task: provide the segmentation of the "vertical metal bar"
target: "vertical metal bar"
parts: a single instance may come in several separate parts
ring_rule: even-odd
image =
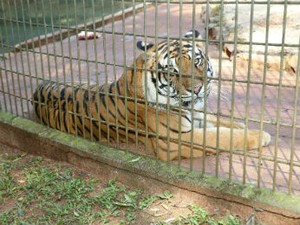
[[[114,86],[116,89],[116,82],[117,78],[116,71],[116,46],[115,41],[116,37],[115,30],[115,20],[113,16],[112,18],[112,41],[113,65],[113,74],[114,78],[113,84],[114,82]],[[120,145],[119,132],[118,116],[117,109],[117,104],[115,104],[115,123],[112,125],[115,126],[116,132],[116,146],[118,149]],[[112,15],[115,10],[114,0],[113,2],[112,0]],[[110,97],[114,98],[113,97],[115,98],[115,102],[117,102],[117,96],[115,95]],[[112,93],[108,94],[111,95]]]
[[[156,135],[155,140],[156,138],[156,144],[155,148],[157,151],[158,154],[159,145],[159,135],[160,135],[158,131],[159,131],[158,114],[159,110],[158,101],[158,88],[156,88],[156,103],[155,101],[156,107],[156,112],[155,110],[156,116]],[[156,47],[158,44],[158,37],[157,39],[158,33],[158,26],[159,28],[158,19],[158,1],[156,0],[155,3],[155,38],[154,43]],[[155,59],[158,61],[158,53],[159,52],[155,51]],[[155,71],[156,69],[155,73],[158,73],[158,63],[156,65]],[[156,79],[156,83],[155,86],[158,87],[158,79]],[[157,153],[156,155],[156,159],[158,159],[158,155]]]
[[[92,15],[93,27],[94,37],[93,41],[94,47],[95,63],[95,67],[96,81],[97,86],[100,86],[99,81],[99,76],[98,78],[99,73],[98,54],[98,50],[96,34],[97,29],[96,31],[95,16],[96,18],[95,11],[95,2],[96,1],[92,0]],[[100,141],[101,139],[101,124],[100,113],[97,113],[97,121],[96,121],[98,124],[98,135]]]
[[[86,74],[83,75],[86,75],[86,79],[83,80],[85,80],[84,83],[87,83],[87,87],[90,87],[90,75],[89,58],[88,43],[89,42],[85,41],[85,53],[86,55],[84,60],[86,63]],[[82,0],[81,4],[83,16],[83,24],[85,35],[87,35],[88,29],[87,31],[86,21],[86,17],[85,0]],[[84,126],[92,127],[93,123],[91,117],[91,110],[87,110],[88,113],[89,111],[89,115],[84,115],[83,120],[84,118]],[[83,128],[88,134],[91,137],[89,138],[92,142],[93,138],[93,129],[88,129],[86,130]],[[85,107],[84,105],[83,107],[91,108],[91,105],[89,99],[86,103]],[[91,92],[89,88],[87,89],[88,95],[89,96],[91,96]],[[82,22],[80,21],[76,21],[80,23]],[[79,48],[81,48],[80,46],[79,44]],[[81,19],[80,16],[79,19]],[[86,122],[87,121],[89,122]]]
[[[203,175],[205,172],[206,152],[206,134],[207,116],[207,96],[205,93],[204,97],[203,114],[204,112],[203,125],[204,123],[203,132],[203,147],[202,166],[202,171]],[[208,25],[210,16],[210,12],[209,1],[207,1],[206,4],[206,11],[205,28],[205,53],[207,56],[207,58],[209,54],[208,51],[208,44],[209,46],[208,37],[208,30],[209,32]],[[208,92],[207,91],[207,82],[206,82],[208,78],[207,77],[207,66],[205,66],[205,74],[203,78],[205,82],[204,83],[204,93]],[[194,88],[193,89],[194,91]]]
[[[78,82],[81,89],[82,81],[82,74],[81,61],[80,48],[80,44],[78,38],[76,40],[77,54],[78,72],[79,81]],[[78,1],[74,0],[74,13],[75,31],[77,35],[79,33],[78,22],[78,9],[77,2]],[[82,134],[80,134],[84,137],[86,137],[86,133],[85,126],[86,126],[85,122],[85,118],[84,113],[79,114],[81,115],[77,115],[78,117],[80,116],[82,121]],[[83,103],[80,103],[81,112],[84,112]],[[77,97],[75,96],[74,96],[75,98]]]
[[[3,96],[5,105],[5,110],[7,113],[8,109],[6,102],[6,96],[7,96],[10,109],[10,112],[12,112],[12,102],[10,94],[9,96],[10,90],[8,83],[8,75],[6,63],[7,60],[6,57],[7,54],[10,58],[10,52],[9,52],[5,55],[3,51],[3,58],[4,68],[4,72],[6,79],[6,84],[4,84],[2,77],[2,72],[1,75],[1,82],[3,82],[3,89],[4,93]],[[5,36],[6,40],[9,40],[8,35],[6,19],[6,15],[5,10],[4,3],[5,2],[1,1],[1,9],[3,13],[3,16],[4,20],[3,20],[5,31]],[[5,91],[4,86],[6,86],[7,90],[5,94]],[[7,45],[6,48],[8,47]],[[3,43],[2,44],[3,46]]]
[[[7,111],[6,94],[5,91],[5,85],[4,83],[2,74],[6,72],[6,68],[0,68],[0,85],[1,83],[0,94],[2,91],[3,101],[4,102],[0,101],[0,111],[4,110],[6,113]],[[0,38],[0,46],[2,47],[3,51],[2,56],[0,56],[0,61],[2,57],[3,61],[7,60],[5,58],[3,42]],[[4,108],[3,110],[2,106],[3,108],[2,103],[4,104]],[[2,72],[3,71],[5,72]]]
[[[24,67],[23,54],[20,54],[21,64],[21,68],[22,66],[21,72],[19,72],[18,65],[17,57],[13,57],[15,58],[15,65],[17,69],[17,83],[19,95],[16,95],[16,92],[15,95],[19,98],[21,109],[21,114],[23,118],[24,116],[24,111],[22,90],[20,81],[20,77],[23,73],[24,74]],[[20,43],[22,41],[21,37],[19,24],[18,13],[16,4],[16,0],[14,0],[13,4],[14,4],[15,17],[17,21],[16,25],[17,29],[18,42]],[[27,93],[26,83],[22,83],[25,85],[23,87],[25,91],[25,95],[26,97]],[[28,112],[29,105],[27,101],[27,110]],[[23,78],[25,82],[24,76],[23,77]],[[28,99],[28,95],[27,98],[25,99]]]
[[[0,111],[3,111],[2,107],[2,103],[5,103],[4,104],[5,110],[4,108],[5,113],[7,111],[7,107],[5,93],[4,84],[2,74],[2,68],[0,68],[0,86],[1,84],[0,89],[0,94],[2,91],[3,101],[4,102],[2,102],[0,98]],[[0,44],[1,44],[0,46],[4,46],[2,44],[2,40],[0,40]]]
[[[34,64],[34,70],[35,76],[31,74],[31,70],[30,55],[28,52],[28,50],[26,51],[27,55],[27,61],[29,69],[30,81],[31,94],[32,92],[33,94],[33,86],[34,88],[33,82],[33,78],[35,78],[35,86],[39,85],[38,84],[38,76],[37,78],[38,73],[35,50],[35,48],[34,47],[32,55]],[[34,35],[33,34],[32,20],[30,18],[29,20],[29,28],[30,36],[32,39]],[[27,0],[27,9],[28,11],[31,7],[29,1],[30,0]],[[39,111],[41,111],[41,106],[39,103]],[[42,122],[42,120],[40,117],[40,122]],[[25,31],[25,26],[24,29]]]
[[[193,161],[193,152],[194,142],[193,138],[194,134],[194,125],[193,127],[194,121],[194,109],[195,111],[194,104],[194,100],[192,97],[191,112],[191,135],[190,140],[191,144],[190,151],[190,170],[192,171],[194,166]],[[194,63],[192,63],[191,66],[191,83],[192,85],[191,90],[194,90],[195,88],[195,76]],[[193,2],[192,17],[192,30],[195,30],[195,6],[196,8],[195,1]],[[192,45],[193,43],[192,52],[192,57],[191,61],[194,62],[195,54],[194,55],[195,49],[195,35],[192,35]]]
[[[276,139],[275,154],[274,169],[273,184],[273,191],[275,191],[277,183],[276,180],[276,175],[275,175],[277,167],[278,162],[277,162],[278,142],[279,133],[280,125],[280,117],[281,107],[282,87],[283,70],[284,62],[284,56],[285,40],[286,30],[287,6],[287,0],[285,0],[284,7],[284,11],[282,29],[282,43],[280,57],[280,68],[279,77],[278,96],[277,101],[276,120]],[[263,123],[262,121],[263,117],[261,117],[261,131],[263,128]]]
[[[133,20],[133,57],[134,61],[133,66],[134,87],[134,119],[135,137],[135,147],[137,150],[138,146],[139,139],[138,124],[138,117],[137,106],[138,108],[137,99],[137,92],[136,75],[137,69],[135,61],[136,57],[136,42],[137,44],[136,35],[136,17],[135,4],[135,0],[133,0],[133,16],[132,14]],[[128,100],[126,99],[125,99],[126,101]],[[139,68],[142,69],[144,68]]]
[[[40,59],[41,75],[43,82],[45,81],[45,75],[44,71],[43,60],[42,61],[43,56],[41,46],[42,45],[41,42],[40,36],[38,36],[38,51]],[[38,4],[37,0],[34,0],[34,6],[35,22],[37,27],[35,28],[39,30],[40,26],[39,20],[37,16],[38,14],[39,16]],[[38,96],[39,100],[39,109],[41,112],[41,104],[45,104],[45,112],[48,117],[49,113],[47,100],[46,98],[44,103],[41,103],[40,98],[41,100],[41,96]],[[32,7],[32,5],[29,0],[27,0],[28,8],[31,9]],[[36,66],[36,75],[39,76],[38,73],[39,73]],[[38,79],[36,79],[36,86],[38,86]],[[40,121],[42,124],[42,117],[40,117]]]
[[[145,119],[146,117],[145,122],[146,132],[145,141],[146,155],[149,155],[149,141],[148,124],[148,98],[147,100],[148,93],[148,89],[146,88],[145,89]],[[147,32],[146,25],[147,17],[146,11],[147,13],[146,6],[146,0],[143,1],[144,13],[144,42],[147,43]],[[144,80],[145,84],[145,87],[146,87],[148,86],[147,81],[147,75],[148,71],[147,70],[146,64],[145,62],[144,71],[145,69],[144,74],[146,75]]]
[[[48,26],[46,18],[46,12],[45,7],[44,0],[41,0],[41,9],[43,20],[42,18],[43,23],[43,27],[45,39],[46,54],[47,60],[48,78],[51,83],[52,81],[51,64],[50,60],[49,47],[49,43],[47,34],[48,32]],[[54,98],[52,94],[51,96],[51,107],[53,110],[54,106]],[[42,67],[44,67],[44,64],[42,59],[41,62]],[[48,113],[52,113],[54,111],[52,110],[51,112],[49,108],[48,111]],[[41,54],[44,55],[44,53]],[[48,99],[47,99],[48,101],[50,100]],[[48,108],[48,103],[47,106]],[[49,117],[50,119],[50,116]],[[50,126],[50,123],[49,124]]]
[[[11,104],[11,112],[16,114],[17,116],[18,114],[19,109],[18,111],[17,99],[15,93],[16,86],[15,83],[14,74],[16,73],[17,75],[18,71],[17,64],[16,66],[16,70],[13,69],[13,66],[11,54],[9,51],[8,57],[8,61],[11,72],[10,73],[11,76],[10,79],[7,77],[7,86],[8,88],[11,82],[12,88],[12,92],[8,91],[10,97],[11,96],[13,98],[13,103],[12,103]],[[15,36],[13,28],[14,27],[12,21],[12,17],[9,13],[8,17],[11,25],[11,31],[12,41],[15,42]],[[7,4],[8,9],[4,9],[7,10],[9,12],[11,12],[10,4]],[[15,108],[15,112],[13,111],[12,106],[13,104],[14,103]],[[15,48],[14,50],[14,54],[16,52]],[[10,40],[9,38],[8,40]],[[8,38],[8,35],[7,36]],[[9,88],[8,89],[9,91]]]
[[[250,17],[250,22],[249,20],[250,25],[249,34],[249,52],[248,71],[247,78],[246,97],[245,122],[245,126],[246,128],[248,127],[249,117],[249,106],[250,86],[251,75],[252,57],[252,43],[253,37],[252,32],[253,34],[253,28],[254,0],[251,0]],[[247,148],[246,144],[247,142],[247,137],[248,129],[246,129],[244,131],[244,142],[243,161],[243,176],[242,181],[245,185],[246,181],[247,169],[247,159],[248,155],[246,150]]]
[[[73,116],[74,126],[73,124],[74,134],[77,135],[78,135],[79,131],[78,132],[77,117],[81,116],[79,115],[78,115],[75,102],[76,102],[76,99],[74,87],[74,81],[73,62],[73,57],[71,43],[71,37],[70,39],[71,34],[70,29],[68,29],[67,43],[68,45],[68,54],[67,52],[68,57],[68,61],[70,65],[70,80],[72,91],[72,98],[74,101],[73,107],[72,111],[73,111],[71,116]],[[66,8],[66,14],[67,28],[71,28],[70,27],[70,17],[71,19],[69,8],[70,10],[71,6],[69,3],[69,0],[65,0]],[[64,84],[66,84],[66,78],[64,75]]]
[[[266,27],[265,45],[264,60],[264,65],[262,89],[261,104],[261,109],[265,108],[264,107],[264,101],[266,85],[266,80],[267,66],[266,68],[268,58],[268,54],[269,36],[269,31],[270,13],[270,0],[268,0],[267,7]],[[259,150],[258,167],[258,178],[257,185],[259,188],[260,184],[260,175],[261,165],[260,167],[261,159],[261,149]],[[263,119],[263,115],[261,115],[260,121],[264,120]],[[275,160],[277,160],[277,153],[275,153]],[[274,171],[273,179],[274,177],[276,172],[276,168]],[[277,152],[276,147],[275,145],[275,152]],[[263,109],[262,112],[263,114]]]
[[[104,64],[105,77],[105,81],[104,85],[107,86],[108,86],[108,79],[107,60],[107,50],[106,37],[106,33],[105,24],[102,24],[102,34],[103,40],[102,44],[103,46]],[[107,144],[111,142],[109,140],[110,134],[110,129],[109,131],[110,123],[109,121],[103,121],[103,122],[107,128],[107,135],[106,133]],[[101,9],[104,9],[104,0],[101,0]],[[105,93],[100,93],[103,95],[107,96],[107,87],[105,90]],[[104,11],[102,11],[102,20],[104,23]],[[106,107],[106,111],[107,115],[109,115],[109,111],[107,105]]]
[[[28,32],[28,25],[26,26],[24,11],[25,11],[24,6],[23,0],[22,0],[20,5],[21,5],[22,22],[23,26],[23,32],[25,35],[25,40],[26,48],[25,50],[27,62],[27,66],[29,75],[29,80],[30,92],[31,94],[33,89],[32,82],[32,75],[33,77],[31,70],[31,63],[29,57],[29,52],[27,39],[28,40],[30,36],[32,39],[32,34],[30,28]],[[27,109],[28,113],[31,109],[31,108],[29,105],[30,100],[28,96],[28,92],[27,87],[26,80],[25,76],[23,76],[23,80],[25,89],[25,94],[27,101]],[[32,119],[31,116],[33,114],[29,113],[28,114],[29,118]],[[28,38],[28,33],[30,33]]]
[[[274,166],[273,184],[272,186],[274,192],[277,184],[276,179],[276,172],[278,161],[277,163],[278,149],[278,141],[279,137],[280,121],[281,104],[282,90],[282,84],[283,72],[284,58],[285,38],[286,31],[287,5],[287,0],[285,0],[284,7],[284,11],[282,29],[282,43],[280,57],[280,68],[279,77],[278,96],[277,101],[276,120],[276,130],[275,151],[274,155],[275,159],[274,162]],[[262,112],[261,123],[261,131],[263,128],[263,124],[262,120],[263,118],[263,114]],[[260,149],[260,153],[261,155],[261,151]],[[264,102],[263,100],[262,103]],[[260,178],[260,173],[259,176]]]
[[[181,157],[181,144],[182,126],[182,95],[181,90],[180,88],[179,95],[179,112],[178,119],[179,117],[178,124],[178,163],[178,167],[180,167],[182,158]],[[179,55],[182,55],[182,21],[183,17],[182,13],[183,9],[183,4],[182,0],[180,0],[179,5],[179,43],[180,41]],[[182,73],[182,57],[180,57],[179,60],[179,69],[178,73],[179,81],[179,85],[182,86],[182,76],[180,76]]]
[[[232,84],[231,103],[230,121],[232,125],[233,125],[234,121],[234,108],[235,98],[234,100],[236,77],[236,67],[237,59],[236,59],[238,36],[237,37],[238,27],[238,12],[239,2],[240,1],[236,0],[235,7],[235,19],[234,38],[234,52],[233,65]],[[231,182],[232,178],[232,173],[233,167],[232,169],[233,153],[233,149],[232,151],[233,145],[232,147],[233,141],[233,126],[232,127],[231,125],[230,136],[230,150],[229,165],[229,179]]]
[[[170,159],[170,84],[168,81],[167,102],[167,108],[166,106],[167,112],[167,155],[167,160],[169,163]],[[170,63],[170,59],[169,55],[170,49],[170,1],[168,1],[167,4],[167,43],[168,61],[168,66]],[[167,74],[167,78],[169,82],[170,79],[170,72],[168,69]]]
[[[295,151],[296,129],[297,117],[298,109],[297,111],[299,97],[300,79],[300,35],[299,38],[298,57],[297,67],[296,82],[295,88],[294,107],[293,117],[292,130],[292,141],[291,145],[290,162],[289,174],[288,183],[288,193],[292,193],[292,184],[294,161]]]
[[[66,87],[66,71],[65,66],[66,68],[65,57],[63,39],[62,33],[61,30],[62,29],[61,18],[62,12],[61,14],[61,9],[59,6],[59,1],[57,1],[57,9],[56,9],[58,13],[58,25],[60,33],[60,40],[61,58],[63,81],[62,81],[64,86]],[[58,63],[57,62],[56,48],[56,44],[54,41],[53,45],[54,49],[54,56],[56,68],[56,83],[61,82],[59,79],[59,75],[57,67]],[[58,104],[60,116],[60,120],[59,122],[61,128],[62,126],[62,116],[61,109],[62,111],[61,102],[60,100]],[[52,34],[54,34],[54,26],[56,26],[53,21],[53,7],[52,7],[51,8],[51,20],[52,30]],[[71,116],[73,116],[69,111],[67,106],[66,108],[65,111],[65,120]],[[71,125],[68,121],[67,125],[66,130],[67,128],[66,132],[70,133],[70,125]],[[65,102],[68,104],[67,94],[66,96],[65,94]],[[75,124],[75,122],[77,120],[73,120]],[[51,4],[50,2],[51,7],[52,6]]]
[[[52,44],[53,46],[54,55],[55,73],[55,80],[58,84],[59,83],[58,72],[57,53],[56,47],[56,43],[54,40]],[[48,1],[50,17],[50,21],[51,33],[53,37],[54,35],[54,25],[53,12],[53,8],[52,4],[53,4],[50,0]],[[61,104],[61,101],[58,101],[58,112],[60,116],[59,117],[59,126],[61,131],[63,131],[62,126],[63,122],[62,120],[63,116]],[[65,95],[65,102],[67,102],[67,95]],[[67,127],[67,131],[64,132],[69,132],[69,127]],[[65,112],[66,115],[69,112]],[[60,12],[59,14],[59,19],[60,17]],[[49,71],[49,75],[50,77],[50,73]],[[63,62],[63,66],[64,67],[64,64]],[[69,126],[69,123],[65,123],[68,124]],[[50,69],[49,67],[48,69]],[[63,68],[63,70],[65,69]],[[50,65],[49,66],[50,68]],[[66,117],[65,118],[66,120]]]
[[[41,11],[43,19],[42,18],[43,22],[43,26],[45,38],[46,45],[45,43],[46,50],[47,62],[48,66],[47,64],[48,74],[49,72],[48,76],[50,81],[52,81],[51,72],[51,66],[49,50],[49,44],[47,35],[48,31],[48,29],[47,31],[48,25],[46,19],[45,9],[44,0],[39,1],[41,2]],[[44,68],[43,60],[41,60],[42,65]],[[53,102],[53,99],[52,100]]]
[[[219,72],[217,80],[218,80],[218,90],[217,115],[217,124],[219,124],[221,111],[221,91],[222,71],[222,60],[223,42],[223,20],[224,4],[224,0],[222,0],[220,4],[219,18],[219,59],[218,66]],[[217,142],[216,147],[217,147],[215,172],[215,176],[218,177],[219,177],[219,171],[220,151],[217,149],[219,149],[220,137],[220,128],[221,127],[217,126]]]
[[[124,11],[125,7],[124,0],[122,0],[122,28],[123,48],[123,67],[124,81],[124,85],[125,85],[124,89],[127,90],[127,79],[126,72],[127,68],[126,63],[127,65],[126,54],[126,42],[125,44],[126,39],[125,32],[126,32],[125,27],[125,13]],[[128,150],[128,115],[127,110],[125,110],[125,137],[126,141],[125,146],[127,152]],[[127,97],[127,91],[125,91],[124,94],[125,101],[125,105],[126,109],[128,106]],[[117,100],[116,103],[118,100],[117,98]]]
[[[91,96],[90,83],[90,71],[89,60],[89,56],[88,41],[85,41],[86,64],[86,80],[88,88],[87,92],[89,97]],[[90,108],[92,107],[90,101],[88,101],[86,105],[89,109],[87,111],[89,115],[85,115],[85,120],[89,121],[89,125],[88,125],[90,133],[90,140],[94,140],[93,128],[93,123],[92,119],[91,112]],[[86,33],[86,35],[88,31],[87,26],[87,22],[86,7],[85,0],[82,0],[82,6],[84,30]]]

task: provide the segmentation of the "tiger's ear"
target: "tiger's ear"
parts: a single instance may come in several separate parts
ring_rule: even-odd
[[[187,32],[184,37],[187,38],[192,38],[194,36],[195,38],[199,38],[197,37],[201,38],[201,36],[199,32],[200,31],[195,30],[191,30]]]
[[[141,50],[144,51],[146,51],[155,45],[151,43],[146,43],[142,41],[138,41],[137,43],[137,47]]]

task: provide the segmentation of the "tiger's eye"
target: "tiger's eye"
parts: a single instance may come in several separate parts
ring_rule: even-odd
[[[197,65],[200,63],[200,59],[198,58],[197,58],[194,60],[194,64]]]

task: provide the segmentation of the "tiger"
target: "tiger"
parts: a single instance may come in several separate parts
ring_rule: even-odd
[[[122,142],[127,140],[136,141],[147,145],[160,160],[167,161],[182,158],[201,157],[205,154],[215,154],[219,151],[223,151],[257,149],[269,145],[271,138],[270,134],[264,131],[245,128],[244,124],[237,122],[231,122],[206,112],[205,108],[215,74],[209,57],[204,53],[199,31],[193,30],[187,32],[183,38],[174,40],[165,40],[156,44],[138,41],[136,45],[142,52],[126,70],[120,78],[114,82],[101,85],[89,82],[62,83],[51,81],[45,81],[37,87],[33,95],[33,106],[36,116],[42,123],[58,130],[98,141],[105,139]]]

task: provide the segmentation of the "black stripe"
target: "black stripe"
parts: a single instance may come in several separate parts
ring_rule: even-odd
[[[101,129],[101,121],[98,121],[98,123],[95,121],[93,121],[94,126],[96,126],[99,131],[99,124],[100,126],[101,134],[102,136],[106,136],[107,138],[107,132],[103,129]],[[100,133],[99,136],[98,140],[100,140]]]
[[[81,120],[81,115],[79,114],[79,110],[80,104],[77,100],[76,103],[76,112],[75,113],[80,115],[76,115],[76,116],[79,120],[80,123],[83,127],[82,118]],[[77,126],[78,128],[78,123]]]
[[[51,89],[48,93],[47,98],[48,101],[52,99],[52,95],[53,96],[51,91],[52,91]],[[44,99],[44,101],[45,101],[45,100]]]
[[[182,116],[191,123],[191,120],[185,115]]]
[[[57,117],[55,117],[55,121],[56,119],[55,123],[55,127],[53,127],[59,130],[59,127],[61,131],[62,130],[60,124],[61,126],[60,121],[60,113],[64,113],[62,111],[56,110],[53,112],[55,116],[56,111],[57,113]]]
[[[43,94],[43,90],[42,89],[38,91],[37,90],[36,94],[37,92],[36,101],[41,102],[45,102],[45,99]]]
[[[40,107],[39,108],[40,104],[36,103],[35,104],[35,111],[38,118],[41,119],[41,117],[39,109]]]
[[[105,110],[107,108],[105,100],[105,94],[103,93],[99,93],[99,97],[104,106]]]
[[[89,106],[88,107],[89,103],[89,100],[88,102],[84,100],[83,103],[83,109],[85,113],[86,116],[89,116],[90,115]]]
[[[114,96],[112,92],[112,90],[114,83],[111,83],[109,87],[109,97],[113,104],[114,106],[115,104],[115,102],[113,98]]]
[[[77,98],[77,94],[80,89],[81,88],[76,87],[78,88],[75,88],[74,95],[75,100]]]
[[[67,113],[66,106],[66,102],[64,101],[62,105],[61,105],[63,109],[65,114],[63,122],[65,130],[69,131],[68,130],[67,121]]]
[[[96,94],[93,90],[91,98],[93,100],[91,101],[95,101],[96,97]]]
[[[164,47],[165,47],[167,43],[168,42],[164,41],[163,42],[162,41],[158,47],[157,51],[159,51]]]
[[[181,47],[183,48],[187,48],[188,49],[193,47],[193,45],[189,43],[186,44]]]
[[[94,101],[94,106],[96,110],[97,114],[99,114],[98,102]]]
[[[43,124],[45,124],[45,125],[49,125],[46,120],[47,118],[44,118],[43,114],[41,117]],[[45,117],[48,115],[45,115]],[[46,113],[47,114],[47,113]]]
[[[60,99],[63,100],[65,99],[65,90],[66,88],[65,87],[61,89],[60,94]]]

